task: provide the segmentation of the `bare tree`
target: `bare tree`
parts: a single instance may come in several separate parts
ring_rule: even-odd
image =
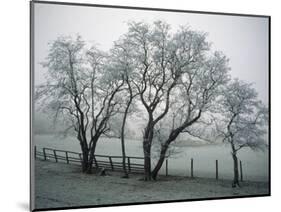
[[[82,160],[82,172],[91,173],[96,145],[101,135],[105,133],[109,130],[108,123],[109,119],[118,113],[120,108],[120,102],[115,98],[117,93],[121,91],[124,84],[124,80],[117,79],[106,70],[107,56],[102,52],[93,47],[89,50],[85,50],[85,43],[78,35],[76,39],[69,37],[60,37],[51,43],[48,56],[46,60],[43,64],[48,70],[47,75],[48,80],[46,84],[38,86],[36,92],[37,102],[54,111],[56,121],[58,117],[64,118],[66,130],[74,129],[81,147],[83,157]]]
[[[177,138],[180,134],[188,132],[190,134],[197,137],[204,137],[204,135],[198,135],[198,132],[194,134],[192,132],[192,126],[196,124],[206,124],[203,118],[203,114],[211,113],[216,103],[217,95],[222,85],[224,85],[228,80],[228,60],[222,53],[216,52],[212,56],[207,59],[202,57],[196,64],[194,69],[187,69],[182,76],[180,82],[176,88],[173,96],[174,98],[171,111],[167,117],[170,121],[170,129],[161,147],[161,151],[159,159],[155,167],[152,172],[152,178],[156,180],[159,171],[163,163],[169,147]]]
[[[121,140],[122,158],[123,156],[122,163],[125,178],[129,178],[128,172],[126,168],[126,157],[125,142],[125,138],[126,124],[128,116],[134,111],[135,111],[135,107],[132,107],[133,101],[138,94],[139,94],[134,85],[132,81],[133,74],[132,73],[135,67],[134,60],[131,56],[133,53],[134,49],[130,48],[130,45],[121,39],[115,42],[114,46],[111,50],[111,56],[110,54],[111,59],[110,64],[111,68],[114,72],[118,73],[119,77],[124,81],[124,86],[123,91],[118,94],[122,102],[123,106],[120,112],[119,117],[120,115],[122,120],[120,126],[115,126],[115,130],[119,131],[117,133]]]
[[[217,130],[222,139],[230,144],[233,161],[233,168],[234,172],[233,183],[233,187],[239,186],[239,178],[238,163],[237,152],[244,147],[248,147],[254,150],[262,149],[266,147],[267,122],[268,120],[268,111],[266,107],[258,100],[258,96],[256,91],[251,85],[235,79],[227,85],[223,91],[223,95],[220,101],[221,106],[220,109],[220,116],[217,116]]]
[[[142,22],[130,22],[128,33],[124,35],[124,40],[134,51],[131,55],[135,61],[135,68],[133,73],[132,82],[138,91],[140,100],[147,113],[147,123],[143,133],[143,143],[145,175],[145,180],[151,180],[151,146],[154,134],[154,127],[159,121],[165,117],[169,110],[171,101],[171,95],[174,89],[177,85],[186,69],[195,69],[194,64],[202,59],[203,53],[209,49],[209,45],[205,40],[205,33],[190,30],[188,27],[181,27],[179,31],[173,35],[170,32],[170,26],[164,22],[156,21],[152,26]]]

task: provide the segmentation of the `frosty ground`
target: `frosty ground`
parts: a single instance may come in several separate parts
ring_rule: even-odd
[[[160,176],[158,181],[144,182],[141,175],[131,175],[129,179],[121,178],[122,174],[117,172],[108,172],[108,176],[99,176],[95,174],[89,175],[81,173],[79,166],[56,163],[45,161],[36,160],[35,177],[35,182],[36,208],[64,207],[108,204],[129,203],[172,200],[190,199],[247,195],[257,195],[268,194],[268,184],[264,182],[243,182],[241,188],[231,188],[231,181],[225,180],[219,180],[199,178],[192,179],[187,177],[164,176]]]

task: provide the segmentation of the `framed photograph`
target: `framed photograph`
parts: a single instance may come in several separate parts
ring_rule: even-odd
[[[260,15],[240,14],[117,6],[38,1],[30,1],[31,79],[31,157],[31,207],[32,211],[158,203],[266,196],[270,196],[270,16]]]

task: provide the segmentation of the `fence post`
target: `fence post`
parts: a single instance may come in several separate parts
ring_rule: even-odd
[[[99,168],[97,161],[95,156],[94,155],[94,159],[96,167],[97,168]]]
[[[243,182],[243,174],[242,165],[242,161],[240,159],[240,181]]]
[[[195,177],[194,176],[193,171],[193,158],[191,158],[191,178]]]
[[[128,163],[129,172],[131,172],[130,157],[127,157]]]
[[[44,147],[43,150],[44,160],[48,159],[46,157],[46,152]]]
[[[54,155],[56,163],[57,161],[58,163],[56,152],[56,150],[53,150]]]
[[[168,176],[168,159],[166,159],[166,176]]]
[[[69,152],[65,151],[66,155],[66,159],[68,165],[69,164],[68,153]]]
[[[83,162],[82,155],[81,153],[77,154],[79,155],[79,158],[82,166],[83,166]]]
[[[216,180],[218,180],[218,160],[216,160]]]
[[[114,169],[111,156],[109,156],[109,160],[111,165],[112,170],[114,170]]]

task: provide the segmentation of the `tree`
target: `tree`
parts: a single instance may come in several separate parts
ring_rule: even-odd
[[[173,35],[171,34],[169,25],[160,21],[156,21],[152,26],[142,22],[130,22],[128,31],[123,38],[125,44],[135,51],[131,55],[135,62],[135,67],[133,73],[132,82],[136,88],[139,94],[139,98],[147,114],[146,118],[147,122],[145,129],[143,131],[143,146],[144,156],[145,180],[151,180],[151,147],[154,134],[154,128],[157,123],[165,117],[169,110],[171,101],[171,96],[173,91],[179,82],[184,72],[188,69],[195,69],[194,64],[201,60],[203,53],[209,49],[209,45],[205,40],[206,34],[191,30],[187,27],[182,27],[178,32]]]
[[[123,91],[119,93],[119,97],[122,101],[123,106],[119,114],[122,118],[120,126],[115,126],[115,131],[118,130],[113,134],[118,134],[118,138],[119,136],[121,141],[122,157],[122,164],[125,178],[129,178],[128,172],[126,168],[126,159],[125,140],[125,136],[126,124],[128,116],[131,113],[135,110],[132,106],[133,101],[138,94],[138,92],[133,84],[132,85],[133,70],[135,67],[134,62],[134,58],[131,57],[134,51],[127,43],[120,39],[121,40],[114,42],[114,46],[111,50],[111,56],[110,54],[111,59],[110,64],[111,70],[116,73],[118,73],[119,77],[124,81],[124,86]]]
[[[228,80],[228,60],[222,53],[216,52],[208,58],[201,58],[201,60],[197,62],[194,69],[186,69],[182,76],[174,93],[174,100],[171,107],[171,111],[167,117],[170,121],[170,124],[168,134],[162,143],[160,155],[158,162],[152,172],[152,178],[156,180],[159,171],[163,163],[169,147],[177,138],[182,133],[188,133],[192,135],[199,134],[197,133],[192,133],[192,126],[200,124],[200,125],[208,123],[204,120],[208,119],[208,113],[211,113],[215,107],[218,93],[221,88]],[[205,136],[200,134],[195,137],[203,137]]]
[[[117,93],[121,91],[124,81],[114,77],[106,70],[107,58],[106,54],[93,47],[87,51],[85,48],[85,43],[79,35],[75,39],[63,36],[50,43],[49,53],[43,65],[47,68],[47,82],[43,85],[38,86],[36,90],[36,96],[38,104],[42,104],[44,108],[48,107],[55,115],[57,121],[59,117],[63,120],[67,130],[74,130],[81,147],[82,153],[82,172],[91,173],[96,145],[101,135],[110,130],[108,124],[110,118],[117,114],[120,109],[120,103],[116,97]]]
[[[166,116],[163,120],[158,123],[155,127],[153,140],[152,145],[152,155],[151,157],[156,160],[158,160],[161,154],[162,147],[165,141],[169,135],[169,133],[171,129],[170,127],[171,127],[170,121],[174,121],[172,120],[171,120],[167,117]],[[176,155],[181,153],[182,152],[180,148],[179,148],[175,145],[171,144],[168,148],[165,155],[165,158],[176,157]]]
[[[225,86],[220,102],[220,111],[221,115],[217,116],[217,130],[222,139],[230,144],[233,161],[233,168],[234,174],[232,186],[234,187],[239,186],[239,178],[238,163],[237,152],[244,147],[248,147],[254,150],[263,149],[266,145],[266,137],[267,131],[266,124],[268,120],[268,109],[257,99],[258,95],[255,89],[251,85],[237,79],[235,79]]]

